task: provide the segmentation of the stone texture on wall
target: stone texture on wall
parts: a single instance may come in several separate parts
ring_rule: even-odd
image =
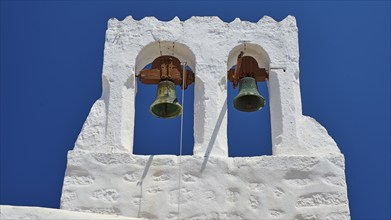
[[[68,220],[66,219],[73,220],[143,220],[140,218],[135,218],[112,215],[104,215],[93,213],[87,213],[55,209],[39,207],[14,206],[0,205],[0,219],[5,220],[27,219],[34,220],[38,219],[59,220]]]
[[[344,171],[344,157],[340,154],[329,154],[321,157],[309,156],[269,156],[234,158],[183,156],[181,166],[181,176],[180,219],[340,219],[349,219],[349,212]],[[61,209],[80,211],[88,211],[93,210],[99,213],[156,219],[178,219],[178,180],[179,169],[177,156],[162,155],[148,156],[135,155],[124,153],[97,153],[81,151],[70,151],[68,157],[68,164],[61,202]]]

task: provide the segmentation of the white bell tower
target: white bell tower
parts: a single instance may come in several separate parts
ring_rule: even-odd
[[[255,24],[237,19],[227,24],[216,17],[192,17],[184,22],[176,18],[168,22],[160,21],[151,16],[138,21],[129,16],[122,21],[110,18],[106,35],[102,78],[103,84],[103,95],[94,104],[72,151],[68,155],[68,161],[61,201],[61,209],[153,219],[350,219],[344,168],[344,158],[336,144],[323,127],[312,118],[303,115],[300,95],[298,31],[295,17],[289,16],[280,22],[265,16]],[[163,54],[167,54],[174,49],[175,44],[175,57],[190,66],[195,75],[194,108],[194,152],[191,156],[159,155],[133,155],[133,143],[136,87],[136,75],[145,66]],[[227,129],[227,86],[231,85],[227,78],[227,71],[234,65],[245,43],[246,55],[255,58],[260,68],[267,70],[271,118],[273,156],[242,157],[228,158]]]

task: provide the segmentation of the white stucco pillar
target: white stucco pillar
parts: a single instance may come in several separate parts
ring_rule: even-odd
[[[195,92],[195,103],[194,128],[195,134],[194,155],[207,157],[212,156],[219,156],[228,157],[227,132],[227,106],[226,99],[227,101],[226,86],[226,64],[223,63],[219,65],[213,62],[211,58],[208,63],[197,63],[197,79],[195,83],[196,87]]]
[[[299,116],[301,116],[301,101],[299,89],[299,81],[295,76],[295,70],[292,65],[288,66],[285,65],[280,67],[272,67],[269,72],[269,79],[268,84],[270,104],[271,127],[272,139],[272,145],[273,155],[286,154],[301,154],[302,152],[299,145],[299,139],[297,131],[297,127]]]
[[[107,126],[105,138],[106,140],[106,145],[112,148],[110,150],[118,151],[116,150],[132,152],[133,146],[133,133],[134,127],[133,123],[134,119],[134,111],[135,107],[134,103],[135,95],[134,69],[126,65],[116,65],[104,68],[109,68],[111,72],[117,73],[114,75],[112,74],[107,76],[109,84],[109,91],[107,113]],[[118,77],[121,79],[113,79]]]

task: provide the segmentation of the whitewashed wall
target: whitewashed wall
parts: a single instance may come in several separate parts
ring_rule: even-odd
[[[257,23],[235,20],[227,24],[216,17],[193,17],[183,22],[176,18],[168,22],[159,21],[150,16],[138,21],[128,17],[121,21],[114,19],[109,20],[106,38],[102,79],[103,83],[103,93],[101,98],[95,102],[72,151],[68,155],[68,162],[61,203],[62,209],[104,213],[136,217],[167,219],[178,218],[178,179],[182,181],[179,218],[210,219],[294,219],[350,219],[344,170],[344,159],[336,144],[323,127],[313,119],[302,114],[299,78],[299,60],[298,31],[294,17],[288,16],[279,23],[268,17],[264,17]],[[133,144],[136,84],[135,74],[160,55],[160,49],[164,55],[173,55],[189,65],[195,71],[194,124],[194,155],[182,157],[181,174],[178,168],[178,157],[173,155],[161,155],[149,156],[133,155]],[[227,128],[227,70],[233,66],[240,52],[246,44],[245,55],[253,56],[261,67],[269,71],[268,89],[270,102],[273,156],[238,158],[228,158]]]

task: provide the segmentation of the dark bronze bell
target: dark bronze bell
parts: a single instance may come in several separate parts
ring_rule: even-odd
[[[176,95],[175,84],[172,82],[168,80],[164,80],[159,83],[158,86],[157,94],[155,100],[150,107],[150,113],[155,116],[159,118],[172,118],[176,117],[180,115],[182,111],[182,107],[178,102]]]
[[[234,106],[237,110],[247,112],[251,112],[259,110],[265,105],[265,101],[263,97],[259,94],[257,85],[256,80],[252,77],[245,77],[240,80],[239,85],[239,91],[238,95],[234,98],[233,102]]]

